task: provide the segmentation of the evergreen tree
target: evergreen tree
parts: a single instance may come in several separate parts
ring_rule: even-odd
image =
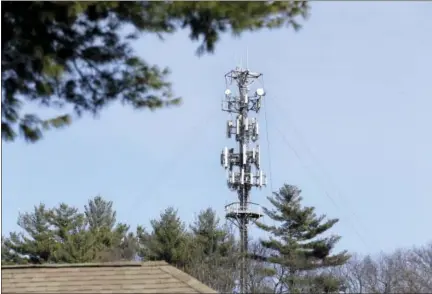
[[[96,245],[97,239],[87,229],[87,223],[84,214],[80,213],[76,207],[71,207],[64,203],[63,203],[50,211],[50,217],[51,231],[54,236],[57,249],[54,253],[54,262],[59,263],[82,263],[94,261],[97,253]]]
[[[302,197],[300,196],[301,192],[297,187],[289,185],[284,185],[280,190],[268,198],[274,208],[272,209],[264,209],[265,214],[271,219],[281,224],[277,226],[269,226],[259,223],[258,226],[265,231],[271,234],[270,240],[262,240],[262,246],[268,249],[273,253],[261,258],[266,261],[275,264],[285,269],[286,274],[280,277],[280,281],[292,293],[298,292],[302,289],[323,289],[329,291],[333,291],[335,287],[332,277],[326,276],[313,277],[304,274],[319,269],[338,266],[343,264],[350,258],[346,251],[336,254],[331,253],[336,243],[340,240],[340,236],[334,236],[323,237],[322,235],[334,226],[339,221],[336,219],[326,219],[326,215],[316,216],[314,207],[304,207],[301,205]]]
[[[86,231],[86,222],[83,214],[80,214],[77,209],[62,203],[58,207],[51,209],[46,209],[45,205],[41,204],[31,213],[25,213],[19,216],[18,224],[25,231],[21,233],[11,233],[9,238],[5,238],[4,247],[7,251],[10,257],[4,256],[7,261],[12,255],[16,262],[23,263],[76,263],[93,261],[95,258],[95,249],[94,251],[95,238]]]
[[[146,260],[150,260],[152,257],[150,241],[151,242],[152,235],[146,231],[146,230],[143,226],[139,225],[138,225],[136,230],[137,250],[137,254],[140,259],[144,261]]]
[[[138,241],[136,236],[131,232],[129,232],[130,226],[122,223],[118,223],[112,231],[106,231],[105,235],[101,240],[105,243],[102,243],[99,252],[100,252],[99,259],[102,261],[113,261],[128,260],[126,261],[135,260],[138,256]]]
[[[203,255],[207,257],[216,254],[222,254],[226,253],[228,245],[225,243],[229,237],[228,229],[220,226],[220,221],[213,209],[208,208],[205,210],[201,211],[194,222],[190,227],[193,234],[196,239],[196,243],[195,244],[199,246],[201,250]]]
[[[113,252],[114,259],[117,260],[137,260],[138,256],[139,243],[137,238],[133,232],[130,232],[126,234],[117,232],[117,236],[122,235],[124,236],[120,239],[120,241]],[[128,231],[129,227],[130,226],[124,227],[125,228],[119,226],[117,229],[123,232],[126,232],[126,228]]]
[[[170,70],[147,63],[134,52],[131,41],[143,34],[153,34],[161,38],[172,34],[181,29],[188,29],[191,41],[202,41],[197,53],[213,52],[221,33],[229,32],[238,35],[245,31],[254,31],[266,28],[278,28],[289,25],[297,29],[299,25],[297,18],[306,15],[308,8],[306,1],[266,1],[262,2],[196,1],[37,1],[28,2],[2,1],[2,64],[1,68],[2,84],[2,140],[14,140],[20,133],[27,141],[34,142],[41,138],[43,129],[63,127],[71,122],[71,109],[78,115],[87,114],[97,115],[113,101],[119,101],[136,109],[155,109],[166,106],[179,104],[180,99],[174,96],[167,76]],[[64,109],[63,113],[45,121],[36,113],[24,113],[23,104],[35,102],[50,109]],[[132,33],[124,36],[124,26],[132,28]]]
[[[2,238],[2,262],[9,263],[77,263],[121,260],[125,259],[130,260],[135,258],[137,246],[136,238],[132,233],[128,233],[129,226],[120,223],[116,225],[115,212],[112,208],[112,203],[104,200],[99,196],[89,201],[84,213],[80,213],[77,208],[71,207],[64,203],[52,209],[48,209],[42,204],[36,207],[32,213],[25,213],[19,216],[18,223],[24,232],[18,233],[14,232],[7,238]]]
[[[163,260],[170,264],[183,269],[186,265],[189,257],[188,246],[188,235],[185,229],[185,224],[179,219],[177,211],[173,207],[169,207],[160,215],[160,219],[151,219],[152,233],[148,235],[140,226],[138,233],[141,244],[141,258],[145,260]]]
[[[27,263],[27,259],[17,254],[9,248],[5,242],[6,241],[4,236],[2,236],[1,239],[1,259],[2,265],[6,265],[23,264]]]
[[[130,227],[125,224],[116,222],[116,212],[113,208],[113,202],[104,200],[101,196],[97,196],[93,199],[90,199],[84,209],[84,213],[88,224],[88,228],[93,237],[96,238],[96,247],[97,245],[98,258],[103,261],[126,260],[131,260],[135,258],[137,252],[136,239],[133,233],[128,233]]]
[[[195,221],[190,227],[193,237],[190,249],[193,254],[187,270],[187,272],[202,282],[214,289],[222,293],[230,292],[234,288],[235,284],[238,255],[237,245],[233,236],[226,226],[221,226],[219,223],[220,221],[213,209],[209,208],[200,212]]]
[[[89,225],[89,229],[97,231],[103,228],[107,228],[111,231],[116,223],[116,212],[112,209],[113,203],[112,201],[106,201],[100,196],[96,196],[95,198],[88,201],[88,205],[84,205],[84,212]]]
[[[50,210],[47,209],[43,203],[34,207],[34,211],[31,213],[20,214],[18,218],[18,224],[23,230],[27,234],[12,232],[8,238],[4,238],[2,252],[4,250],[9,253],[3,257],[2,253],[2,258],[7,258],[6,262],[16,261],[22,263],[34,263],[36,264],[53,262],[53,255],[57,248],[57,243],[55,239],[55,236],[51,230],[50,217]]]

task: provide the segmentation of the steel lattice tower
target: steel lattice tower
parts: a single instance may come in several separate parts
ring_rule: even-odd
[[[238,67],[225,75],[227,86],[222,104],[222,110],[230,113],[236,115],[236,120],[228,120],[227,125],[227,137],[230,138],[234,137],[238,144],[238,149],[225,147],[221,155],[221,164],[227,170],[228,182],[228,187],[237,192],[239,201],[230,204],[225,207],[226,213],[226,218],[233,222],[239,229],[240,234],[241,250],[240,289],[241,293],[246,293],[247,289],[246,273],[247,267],[248,235],[248,225],[263,216],[261,208],[258,204],[250,202],[250,192],[253,187],[261,188],[266,185],[266,176],[260,169],[260,152],[259,145],[249,146],[257,141],[259,136],[259,127],[257,118],[248,117],[250,112],[258,113],[261,106],[261,101],[265,93],[262,88],[258,88],[253,93],[250,89],[253,83],[261,78],[262,74],[253,72]],[[234,84],[238,89],[230,89]]]

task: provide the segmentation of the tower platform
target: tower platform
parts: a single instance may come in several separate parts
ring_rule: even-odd
[[[259,204],[251,202],[247,202],[247,208],[245,209],[241,207],[240,202],[234,202],[225,206],[226,218],[235,219],[247,218],[253,221],[257,220],[258,219],[263,216],[263,213],[262,208]]]

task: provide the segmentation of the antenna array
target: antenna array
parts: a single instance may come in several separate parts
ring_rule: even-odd
[[[226,134],[228,138],[234,138],[238,143],[238,149],[225,147],[222,152],[221,157],[221,164],[227,170],[228,186],[231,190],[236,191],[240,202],[234,202],[225,206],[226,214],[226,218],[233,222],[239,229],[240,234],[241,250],[240,293],[247,293],[247,283],[246,279],[248,242],[248,225],[260,218],[263,214],[260,206],[256,203],[250,202],[250,192],[253,187],[257,188],[261,188],[266,185],[266,175],[260,170],[260,150],[259,145],[251,146],[251,143],[256,143],[259,138],[259,126],[257,118],[248,116],[251,111],[256,113],[260,112],[262,98],[266,95],[262,88],[258,88],[253,91],[250,90],[251,86],[258,80],[262,78],[262,74],[253,72],[237,67],[236,69],[229,72],[225,76],[227,86],[222,104],[222,110],[230,113],[236,115],[235,120],[228,120],[227,125]],[[236,90],[230,88],[237,85]]]

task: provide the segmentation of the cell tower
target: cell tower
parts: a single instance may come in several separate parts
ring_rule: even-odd
[[[228,120],[226,132],[228,138],[234,137],[238,144],[238,149],[225,147],[221,155],[221,164],[227,170],[228,186],[231,190],[236,191],[240,202],[235,202],[225,206],[226,214],[226,218],[233,222],[239,228],[241,247],[240,288],[240,293],[246,293],[247,289],[246,272],[247,267],[246,256],[248,249],[248,225],[252,222],[254,222],[262,216],[262,212],[261,208],[258,204],[250,202],[250,192],[253,187],[261,188],[266,185],[266,176],[260,169],[260,153],[259,144],[254,147],[249,145],[258,141],[259,135],[259,125],[256,117],[249,117],[249,112],[253,112],[258,113],[261,107],[261,101],[265,93],[262,88],[258,88],[254,91],[251,91],[251,86],[262,77],[262,74],[253,72],[238,67],[225,75],[227,86],[225,93],[225,97],[222,102],[222,110],[230,113],[236,115],[235,120]],[[234,86],[238,89],[229,89]]]

